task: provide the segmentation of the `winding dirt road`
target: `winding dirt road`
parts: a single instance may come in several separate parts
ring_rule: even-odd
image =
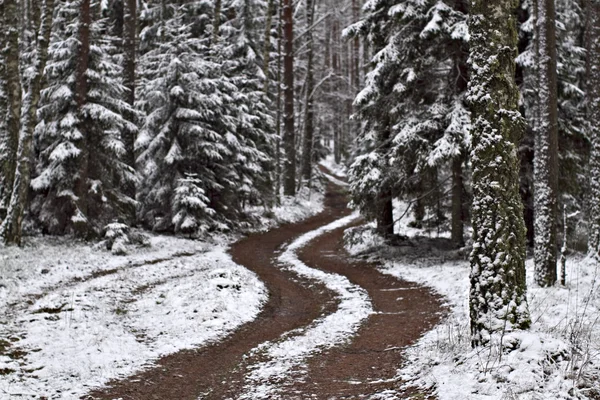
[[[107,388],[90,393],[86,399],[217,399],[236,399],[243,395],[247,374],[260,359],[260,354],[250,351],[263,343],[276,341],[293,330],[309,326],[314,320],[335,311],[338,303],[334,294],[318,283],[303,279],[277,266],[276,256],[289,242],[301,235],[348,215],[351,211],[346,208],[347,198],[340,187],[330,183],[326,196],[325,209],[321,214],[299,223],[286,225],[265,233],[253,234],[233,245],[231,251],[234,261],[254,271],[269,289],[269,300],[256,320],[245,325],[221,342],[194,350],[183,351],[160,359],[153,368],[121,381],[110,382]],[[367,290],[373,304],[374,312],[360,328],[356,336],[348,343],[311,356],[305,365],[289,374],[289,378],[279,389],[277,399],[364,399],[376,393],[395,393],[400,384],[394,379],[397,367],[402,363],[402,348],[412,343],[439,320],[442,309],[440,300],[428,290],[377,272],[376,265],[351,261],[342,245],[343,228],[323,234],[299,252],[299,258],[310,267],[346,276],[353,283]]]

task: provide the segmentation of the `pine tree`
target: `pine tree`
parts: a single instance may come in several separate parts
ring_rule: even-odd
[[[362,122],[363,130],[357,139],[365,146],[360,156],[352,164],[350,172],[351,191],[354,203],[368,216],[376,218],[377,223],[377,232],[383,235],[390,235],[394,233],[393,228],[392,190],[394,177],[386,172],[390,169],[386,164],[391,146],[391,121],[388,108],[391,103],[388,99],[392,96],[392,90],[398,79],[396,68],[388,65],[393,59],[390,53],[394,50],[386,47],[392,28],[392,20],[387,16],[394,1],[370,1],[364,7],[365,16],[363,20],[349,27],[344,34],[351,36],[364,35],[377,55],[374,70],[367,75],[366,86],[357,97],[355,103],[358,107],[358,115]]]
[[[519,94],[515,82],[515,63],[517,40],[517,29],[514,14],[519,1],[513,0],[476,0],[472,4],[469,26],[471,34],[471,65],[472,71],[468,95],[473,115],[473,139],[471,157],[473,168],[473,197],[472,218],[474,246],[470,257],[471,269],[470,311],[472,340],[473,345],[486,344],[493,333],[526,328],[531,324],[526,302],[525,261],[525,230],[519,193],[519,173],[516,145],[524,124],[518,109]]]
[[[99,234],[104,226],[116,218],[123,218],[134,201],[123,193],[123,187],[135,181],[135,171],[122,160],[125,150],[122,140],[122,133],[135,132],[136,127],[124,118],[132,109],[124,100],[126,89],[120,82],[122,68],[113,62],[110,56],[113,39],[99,34],[105,32],[104,21],[92,21],[95,4],[87,0],[73,2],[63,1],[59,3],[47,69],[48,88],[43,91],[40,112],[42,119],[37,131],[40,160],[37,167],[38,175],[32,182],[32,187],[39,193],[36,200],[35,212],[46,231],[56,234],[74,233],[85,238]]]
[[[184,7],[168,4],[169,16],[161,15],[165,20],[157,22],[160,28],[156,33],[157,41],[152,49],[142,56],[140,63],[145,73],[140,91],[138,106],[146,115],[136,146],[143,184],[139,186],[140,217],[147,226],[155,230],[172,230],[174,226],[174,216],[179,213],[174,196],[178,182],[190,174],[196,174],[202,181],[201,189],[208,196],[217,196],[223,187],[213,166],[222,163],[230,157],[231,152],[227,145],[225,132],[233,130],[235,123],[225,112],[227,97],[221,90],[233,91],[227,82],[212,79],[219,67],[215,63],[201,59],[197,53],[202,50],[207,51],[206,42],[191,37],[191,25],[183,23],[185,11]]]
[[[399,2],[372,1],[365,6],[366,18],[348,30],[350,34],[366,32],[376,54],[374,70],[367,75],[367,85],[357,98],[358,116],[363,122],[363,132],[359,140],[371,144],[364,150],[367,154],[357,158],[351,169],[351,178],[354,201],[367,213],[376,212],[380,221],[380,233],[387,225],[389,235],[392,223],[391,197],[413,197],[416,222],[422,224],[426,206],[438,209],[439,195],[438,170],[450,161],[458,160],[454,163],[456,187],[461,192],[455,196],[456,244],[462,243],[463,204],[462,159],[465,152],[470,124],[469,114],[464,104],[464,95],[467,79],[465,60],[466,24],[466,5],[460,1],[454,2],[452,7],[444,3],[415,1]],[[436,209],[436,224],[442,217]]]

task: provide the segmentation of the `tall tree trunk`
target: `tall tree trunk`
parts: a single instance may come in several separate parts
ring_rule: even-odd
[[[588,20],[587,56],[588,56],[587,66],[588,104],[588,121],[600,121],[600,0],[587,0],[586,8]],[[590,225],[588,247],[588,253],[600,261],[600,128],[597,123],[591,126],[590,135],[591,144],[590,165],[590,187],[591,191],[590,206]]]
[[[314,92],[314,73],[313,69],[314,59],[314,52],[312,27],[314,18],[314,0],[306,0],[306,23],[307,27],[306,39],[308,44],[307,65],[307,71],[305,84],[306,88],[305,101],[305,112],[302,164],[302,175],[309,183],[311,178],[313,158],[314,117],[313,90]]]
[[[213,43],[216,43],[218,41],[221,22],[221,16],[222,0],[215,0],[214,14],[213,21]]]
[[[294,37],[293,26],[293,13],[292,0],[284,0],[283,9],[283,17],[284,25],[283,27],[284,43],[284,132],[283,141],[286,157],[284,165],[284,194],[288,196],[295,196],[296,164],[295,133],[294,122],[294,65],[293,42]]]
[[[381,235],[385,237],[393,236],[394,232],[393,205],[393,194],[390,188],[388,187],[387,182],[383,182],[383,187],[378,194],[376,208],[376,231]],[[378,140],[378,150],[382,157],[386,157],[390,149],[390,138],[391,134],[390,119],[388,115],[382,115],[381,130]]]
[[[88,190],[89,152],[89,132],[88,123],[82,116],[79,127],[83,137],[80,142],[78,161],[78,171],[74,188],[76,199],[76,205],[77,209],[73,217],[73,225],[78,236],[87,237],[89,233],[88,208]],[[79,115],[82,115],[82,110],[87,101],[87,92],[88,88],[87,79],[87,72],[89,64],[90,44],[90,27],[92,19],[91,16],[90,0],[82,0],[80,8],[79,43],[79,51],[75,75],[75,97]]]
[[[460,155],[452,160],[452,211],[451,234],[451,241],[458,247],[464,246],[464,239],[463,208],[464,201],[463,197],[464,185],[462,163],[463,165],[463,158]]]
[[[281,143],[282,139],[281,132],[282,106],[281,108],[282,98],[282,44],[283,22],[283,0],[279,0],[278,17],[278,26],[277,61],[277,91],[276,106],[277,110],[276,115],[276,176],[276,198],[277,204],[281,204],[281,183],[282,177],[281,154]]]
[[[136,60],[137,46],[136,42],[137,22],[137,0],[125,0],[123,18],[123,61],[124,85],[128,90],[126,100],[133,107],[135,103],[136,94],[135,91],[136,85],[135,81],[136,77]],[[125,161],[132,170],[136,170],[135,155],[135,145],[136,135],[135,131],[130,131],[126,130],[123,134],[123,140],[125,147]],[[124,192],[128,196],[134,200],[136,196],[136,188],[134,183],[128,184]],[[128,213],[132,223],[135,221],[135,207],[132,207]],[[126,116],[128,120],[135,124],[135,115],[132,113]]]
[[[271,41],[272,15],[275,7],[274,0],[268,0],[268,4],[266,14],[266,21],[264,35],[263,63],[263,74],[265,78],[264,85],[264,91],[267,96],[271,98],[269,95],[270,91],[270,84],[271,80],[269,70],[270,72],[270,63]]]
[[[535,282],[541,286],[551,286],[557,281],[557,207],[558,185],[558,126],[556,44],[554,0],[536,0],[533,5],[537,7],[537,16],[535,34],[536,46],[538,53],[537,79],[538,83],[538,103],[539,117],[535,132],[534,175],[534,215],[535,220],[534,231]]]
[[[360,39],[358,35],[353,39],[352,58],[352,63],[353,77],[352,81],[353,89],[353,94],[357,94],[360,88],[361,75],[360,68]],[[360,17],[360,0],[352,0],[353,23],[359,22]]]
[[[339,37],[339,16],[336,8],[336,11],[333,17],[331,35],[332,47],[331,45],[332,57],[331,63],[335,81],[336,90],[339,95],[341,79],[341,67]],[[333,117],[333,124],[332,128],[333,132],[334,159],[336,163],[340,163],[341,161],[342,148],[341,143],[342,138],[340,121],[342,110],[339,99],[334,98],[332,99]]]
[[[2,158],[2,172],[4,184],[0,200],[0,221],[6,214],[12,194],[15,175],[17,164],[17,155],[19,138],[20,122],[20,115],[22,96],[21,80],[19,70],[19,14],[16,0],[4,0],[4,21],[5,31],[3,35],[3,46],[4,52],[3,56],[5,73],[4,80],[5,88],[4,88],[8,106],[5,123],[6,131],[6,136],[4,141],[5,153]]]
[[[30,182],[31,160],[33,149],[33,132],[37,122],[36,114],[40,97],[43,73],[47,59],[55,0],[44,0],[42,16],[38,33],[33,70],[21,111],[21,123],[17,154],[17,166],[13,186],[13,190],[9,205],[7,216],[0,227],[0,236],[6,244],[21,244],[22,224]]]
[[[471,255],[470,323],[473,347],[489,342],[491,334],[530,327],[530,319],[526,304],[525,260],[526,256],[525,228],[519,191],[519,171],[516,146],[524,124],[518,109],[519,91],[515,82],[515,62],[518,41],[515,14],[519,0],[473,0],[469,22],[471,55],[471,73],[468,98],[471,103],[473,124],[472,133],[473,199],[472,218],[474,246]]]
[[[464,246],[464,227],[465,209],[463,167],[466,155],[460,154],[452,160],[452,209],[451,232],[451,241],[458,247]],[[454,51],[453,58],[455,74],[451,74],[451,78],[455,88],[457,101],[462,101],[464,95],[468,88],[468,62],[467,58],[468,52],[467,46],[461,41],[454,43]],[[454,4],[454,9],[459,12],[468,15],[468,6],[466,0],[456,0]]]

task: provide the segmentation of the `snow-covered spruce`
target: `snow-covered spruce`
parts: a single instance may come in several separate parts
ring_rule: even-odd
[[[288,269],[304,277],[322,282],[329,289],[336,293],[340,301],[337,312],[318,319],[307,328],[301,328],[289,333],[288,337],[278,342],[267,342],[255,348],[253,352],[267,358],[267,360],[256,364],[250,374],[241,399],[267,399],[276,397],[281,389],[280,385],[284,384],[293,368],[299,366],[308,357],[321,350],[341,344],[353,336],[362,322],[373,312],[372,304],[365,290],[351,283],[346,277],[310,268],[298,259],[297,251],[310,242],[325,233],[348,225],[357,218],[357,214],[353,214],[303,235],[287,247],[284,253],[279,256],[278,260],[283,263],[283,267]]]
[[[94,21],[90,24],[82,19],[82,0],[72,2],[58,1],[45,76],[49,84],[42,92],[39,113],[41,118],[36,129],[36,135],[39,157],[32,185],[37,194],[32,206],[33,213],[46,231],[55,234],[76,233],[84,237],[98,235],[104,226],[115,218],[125,216],[124,210],[134,207],[134,200],[122,192],[121,185],[136,182],[136,172],[121,160],[125,150],[120,136],[123,131],[135,132],[138,128],[122,116],[129,113],[134,111],[123,99],[126,90],[120,80],[122,69],[109,55],[114,52],[114,38],[106,35],[107,27],[105,19]],[[89,39],[85,48],[82,44],[81,27],[89,25]]]

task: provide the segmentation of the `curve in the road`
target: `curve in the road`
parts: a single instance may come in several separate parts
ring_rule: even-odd
[[[380,273],[374,264],[350,261],[342,245],[343,227],[323,234],[295,250],[303,264],[325,272],[342,276],[351,284],[367,292],[375,312],[362,317],[360,327],[354,326],[352,340],[336,342],[336,346],[319,346],[320,353],[307,352],[286,367],[285,373],[276,377],[251,373],[272,364],[273,358],[268,349],[301,336],[337,311],[343,299],[324,284],[279,267],[275,257],[282,248],[296,238],[349,215],[346,196],[338,185],[330,184],[326,196],[326,207],[324,212],[303,222],[284,226],[265,233],[254,234],[233,245],[231,252],[234,261],[254,271],[270,290],[269,300],[257,320],[247,324],[223,341],[197,350],[179,352],[159,360],[157,366],[125,380],[112,382],[109,388],[91,393],[88,399],[224,399],[255,398],[259,392],[265,394],[262,398],[299,399],[363,399],[381,394],[394,398],[400,391],[395,372],[402,361],[402,349],[416,340],[440,318],[441,304],[439,299],[428,290]],[[257,387],[267,388],[265,392],[256,391]]]
[[[241,392],[244,384],[246,356],[252,349],[265,342],[276,340],[286,333],[308,325],[323,314],[327,314],[335,310],[337,302],[333,294],[322,285],[302,279],[292,272],[280,269],[274,256],[287,243],[301,235],[348,215],[350,211],[346,207],[346,198],[332,185],[325,197],[325,211],[300,223],[291,224],[263,233],[254,234],[232,245],[231,254],[234,261],[255,272],[269,289],[269,300],[256,320],[244,325],[236,332],[221,342],[198,349],[179,352],[162,358],[156,362],[156,366],[123,380],[116,380],[108,383],[107,387],[89,393],[84,399],[112,399],[116,398],[145,400],[160,399],[225,399]]]

